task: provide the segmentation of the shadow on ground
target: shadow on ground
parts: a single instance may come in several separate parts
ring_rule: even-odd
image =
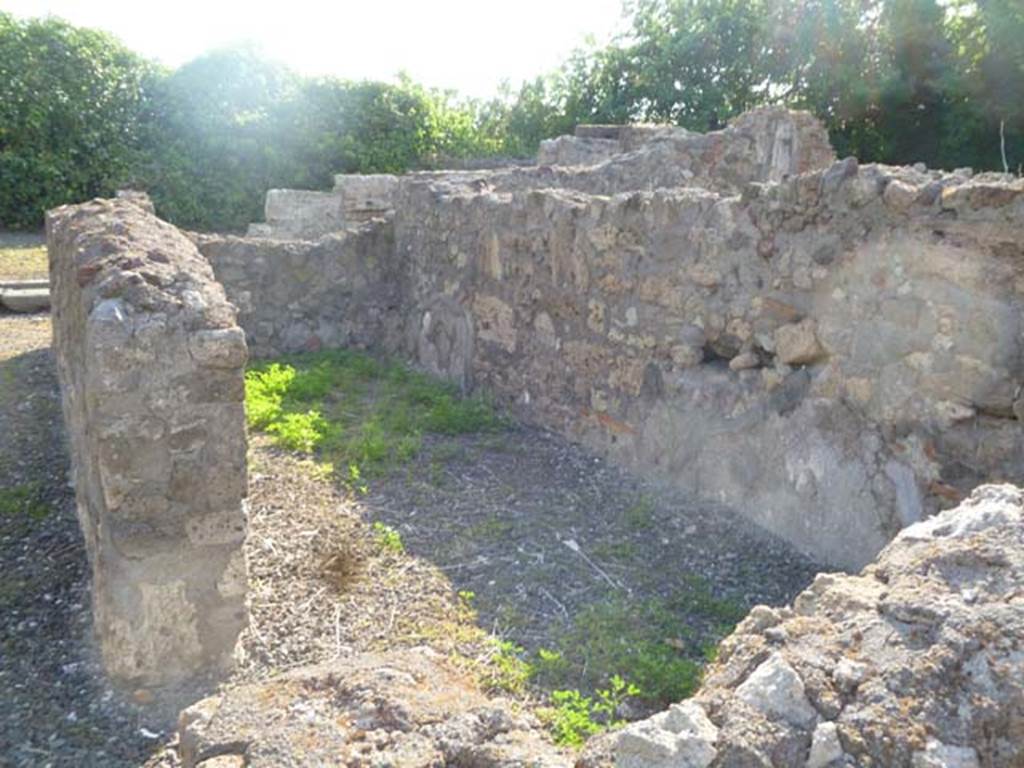
[[[0,710],[0,766],[101,766],[140,765],[159,743],[158,733],[169,727],[168,713],[136,708],[107,685],[100,674],[92,645],[85,551],[75,515],[73,491],[68,484],[68,467],[53,358],[50,349],[49,315],[14,316],[0,313],[0,618],[0,687],[4,704]]]

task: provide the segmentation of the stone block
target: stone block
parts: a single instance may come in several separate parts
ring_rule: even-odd
[[[803,365],[817,362],[826,354],[817,337],[816,330],[816,324],[813,319],[808,318],[798,323],[781,326],[776,330],[774,339],[776,355],[781,362],[788,365]]]

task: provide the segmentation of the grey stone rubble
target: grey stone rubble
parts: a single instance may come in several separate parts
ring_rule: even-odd
[[[614,765],[618,768],[725,768],[755,766],[961,768],[1021,765],[1024,760],[1024,511],[1024,491],[1006,484],[980,487],[958,507],[904,529],[871,566],[857,575],[823,574],[786,609],[756,608],[721,645],[719,655],[695,698],[590,745],[582,764],[590,768]]]
[[[401,651],[345,657],[328,664],[304,668],[263,682],[242,686],[200,702],[182,712],[180,720],[180,752],[184,768],[210,768],[212,759],[233,759],[227,764],[257,768],[293,768],[334,765],[362,768],[385,765],[406,768],[465,765],[480,768],[570,768],[574,759],[549,743],[536,719],[516,712],[510,702],[485,697],[471,680],[452,670],[436,652],[421,647]]]
[[[51,266],[54,340],[80,520],[91,565],[94,624],[106,671],[117,681],[142,685],[174,683],[230,664],[238,632],[246,625],[246,569],[241,547],[245,533],[246,443],[243,404],[243,371],[247,358],[246,339],[207,262],[184,235],[128,200],[98,201],[56,209],[47,216],[47,237]]]

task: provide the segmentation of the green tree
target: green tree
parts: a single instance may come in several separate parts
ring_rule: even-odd
[[[154,68],[105,33],[75,27],[55,18],[21,21],[0,12],[0,228],[39,227],[46,208],[112,192],[129,169],[139,143],[140,116],[146,99],[145,87]]]

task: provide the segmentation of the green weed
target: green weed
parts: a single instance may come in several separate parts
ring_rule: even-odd
[[[329,425],[319,412],[315,410],[311,410],[304,413],[283,413],[277,419],[266,426],[266,431],[276,436],[278,444],[286,448],[311,454],[323,441]]]
[[[381,474],[397,464],[408,462],[422,451],[424,433],[451,435],[502,429],[504,422],[489,402],[481,397],[462,397],[451,384],[359,351],[342,350],[303,355],[253,366],[246,374],[246,410],[249,427],[272,435],[278,446],[315,455],[323,462],[348,469],[348,477],[340,479],[348,485],[365,487],[365,477]]]
[[[392,553],[399,554],[405,551],[404,544],[398,531],[392,527],[382,522],[378,521],[373,523],[372,528],[378,542],[382,548]]]
[[[486,689],[515,694],[522,693],[532,675],[532,667],[525,659],[525,650],[512,642],[495,638],[490,638],[493,645],[493,654],[486,672],[482,676],[481,682]]]
[[[625,724],[616,714],[625,699],[639,694],[639,688],[618,676],[612,676],[608,687],[597,691],[594,698],[583,695],[578,689],[554,690],[551,695],[551,707],[541,710],[540,715],[550,728],[556,744],[577,747],[582,745],[586,739],[604,730]]]
[[[41,486],[37,483],[27,483],[4,489],[0,489],[0,517],[12,517],[24,516],[34,520],[42,520],[50,513],[50,507],[41,499]]]

